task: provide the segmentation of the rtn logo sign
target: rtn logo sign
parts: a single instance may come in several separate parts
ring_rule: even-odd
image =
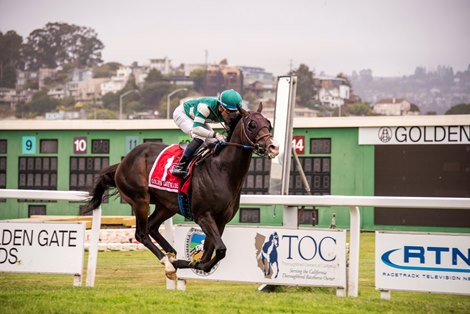
[[[399,269],[408,270],[437,271],[470,273],[470,248],[468,249],[466,254],[457,248],[445,247],[436,247],[432,246],[428,247],[418,246],[404,246],[403,249],[392,249],[384,253],[381,258],[382,262],[391,267]],[[399,253],[403,250],[402,254]]]

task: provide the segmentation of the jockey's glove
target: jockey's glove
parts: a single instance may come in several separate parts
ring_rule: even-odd
[[[215,138],[220,142],[225,142],[227,138],[226,137],[226,136],[220,133],[215,132],[214,135]]]

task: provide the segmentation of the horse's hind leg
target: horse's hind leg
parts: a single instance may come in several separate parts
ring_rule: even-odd
[[[149,203],[149,199],[148,194],[145,199],[137,200],[132,200],[121,192],[121,196],[125,199],[124,200],[130,204],[135,214],[136,218],[136,231],[135,235],[137,240],[150,250],[160,261],[165,267],[166,276],[172,280],[176,279],[176,270],[167,256],[152,242],[150,237],[148,233],[148,225]]]
[[[172,217],[172,213],[167,213],[163,211],[157,210],[157,206],[152,214],[149,218],[149,226],[148,230],[150,235],[163,249],[167,253],[172,253],[176,258],[176,251],[170,243],[163,237],[159,231],[159,228],[164,221]]]

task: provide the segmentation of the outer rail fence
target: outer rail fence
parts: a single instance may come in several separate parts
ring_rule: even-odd
[[[89,199],[89,193],[81,191],[57,191],[35,190],[24,190],[0,189],[0,198],[28,199],[41,200],[56,200],[79,201],[83,201]],[[93,210],[92,225],[88,260],[87,267],[86,286],[94,286],[96,271],[98,248],[99,237],[101,225],[101,206]],[[81,285],[81,279],[79,284],[76,277],[74,284],[75,285]]]
[[[241,195],[241,205],[284,205],[283,220],[283,225],[289,227],[297,227],[297,211],[299,206],[333,206],[350,207],[350,251],[348,277],[348,287],[347,296],[358,297],[360,237],[360,214],[359,207],[380,207],[391,208],[395,207],[418,208],[459,209],[470,210],[470,198],[417,197],[392,197],[370,196],[338,196],[282,195]],[[0,189],[0,198],[82,201],[89,197],[89,193],[80,191],[57,191]],[[97,260],[99,235],[101,224],[101,207],[93,210],[93,215],[86,282],[86,286],[94,286]],[[173,232],[172,219],[165,221],[165,235],[171,244],[173,240]]]

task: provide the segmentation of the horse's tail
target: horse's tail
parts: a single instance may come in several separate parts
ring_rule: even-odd
[[[119,163],[110,166],[101,171],[96,179],[91,195],[92,197],[88,200],[83,209],[82,209],[84,213],[90,212],[102,204],[103,196],[109,188],[115,188],[116,186],[115,179],[114,179],[116,171],[119,165]]]

